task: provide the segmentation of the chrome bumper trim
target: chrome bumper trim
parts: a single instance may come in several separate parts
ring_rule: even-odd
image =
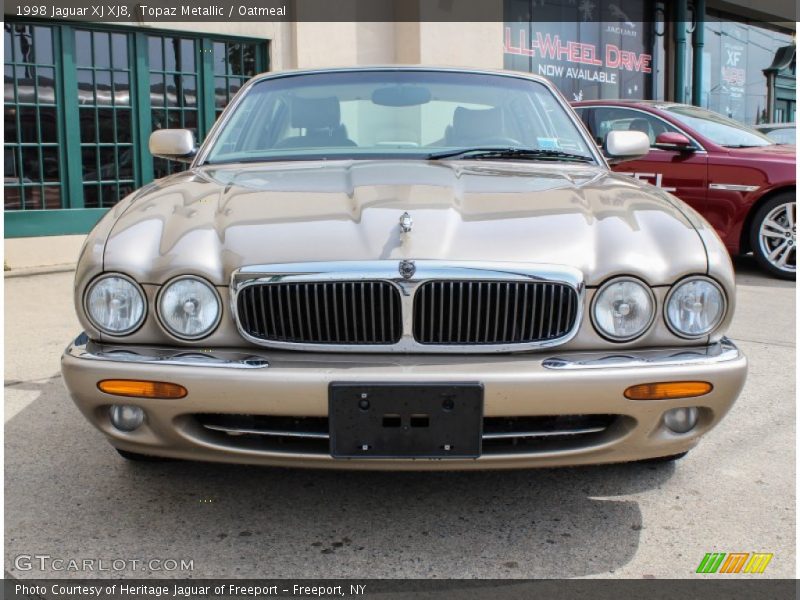
[[[606,431],[608,427],[603,426],[599,427],[589,427],[576,429],[545,431],[529,431],[490,433],[483,433],[482,439],[486,440],[501,439],[524,438],[528,439],[561,436],[582,435]]]
[[[84,331],[67,348],[65,353],[76,358],[98,361],[192,367],[209,367],[243,369],[257,369],[269,367],[268,361],[261,357],[240,352],[197,349],[191,348],[181,349],[161,347],[150,347],[129,345],[125,346],[104,344],[90,340]]]
[[[643,350],[613,354],[587,353],[568,358],[556,357],[546,359],[542,361],[542,366],[549,369],[568,370],[632,368],[647,367],[682,366],[703,366],[735,360],[739,358],[741,354],[737,347],[727,338],[723,338],[718,342],[707,346],[673,349]]]
[[[313,432],[288,431],[265,429],[259,429],[232,427],[203,424],[205,429],[221,432],[232,436],[251,435],[321,439],[329,439],[329,433]],[[492,433],[482,433],[482,439],[487,440],[521,438],[541,438],[558,436],[581,435],[603,432],[608,427],[588,427],[579,429],[544,431],[528,431]]]
[[[217,425],[203,424],[202,426],[206,429],[225,433],[232,436],[247,435],[254,435],[280,437],[291,437],[321,439],[329,439],[329,434],[320,432],[289,431],[285,430],[260,429],[248,428],[232,427]]]
[[[91,341],[85,333],[81,333],[65,350],[66,355],[80,359],[111,362],[193,367],[206,367],[244,369],[260,369],[269,367],[269,361],[262,356],[229,350],[215,350],[107,344]],[[719,342],[704,346],[669,349],[637,350],[612,354],[605,352],[577,352],[568,357],[551,357],[540,360],[543,368],[554,370],[618,369],[647,367],[704,366],[736,360],[742,355],[739,349],[727,338],[722,338]],[[518,355],[525,356],[536,361],[535,355]]]

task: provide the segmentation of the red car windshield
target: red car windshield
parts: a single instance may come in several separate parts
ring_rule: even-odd
[[[685,125],[718,145],[726,147],[751,147],[772,145],[776,143],[766,136],[742,124],[710,111],[698,107],[683,105],[666,106],[662,108]]]

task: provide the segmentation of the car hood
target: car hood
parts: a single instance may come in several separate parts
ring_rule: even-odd
[[[633,274],[654,285],[670,284],[685,274],[706,272],[706,252],[699,235],[684,214],[686,205],[656,188],[596,166],[570,163],[475,161],[382,161],[326,161],[207,166],[163,179],[134,197],[110,229],[104,252],[104,270],[125,272],[143,283],[160,284],[180,273],[197,273],[217,285],[227,285],[233,270],[246,265],[301,262],[424,259],[452,261],[493,261],[569,265],[583,272],[587,285],[597,285],[612,275]],[[413,221],[412,231],[403,234],[398,220],[407,211]]]
[[[783,144],[775,144],[764,146],[736,148],[724,148],[733,156],[747,158],[758,158],[772,160],[782,160],[788,163],[794,164],[796,160],[796,146]]]

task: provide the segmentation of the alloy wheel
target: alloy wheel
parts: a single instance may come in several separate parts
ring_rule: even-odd
[[[786,273],[796,273],[796,202],[788,202],[778,205],[769,211],[762,221],[759,230],[758,239],[761,251],[766,260],[775,268]]]

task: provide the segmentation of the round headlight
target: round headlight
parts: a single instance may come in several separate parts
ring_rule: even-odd
[[[180,277],[167,284],[160,293],[158,303],[158,312],[162,323],[167,330],[177,337],[188,339],[195,339],[203,337],[210,333],[216,326],[220,318],[220,301],[215,289],[209,283],[194,277]]]
[[[594,299],[592,315],[594,324],[600,334],[615,341],[628,341],[640,336],[648,329],[653,320],[655,311],[655,301],[652,291],[642,283],[635,279],[629,278],[616,278],[603,285],[598,291]]]
[[[720,286],[710,279],[698,277],[685,280],[674,286],[667,296],[665,311],[666,322],[670,329],[678,336],[689,338],[695,338],[707,335],[717,327],[724,317],[726,306],[725,296]]]
[[[132,280],[125,276],[115,274],[101,277],[92,282],[86,292],[84,305],[87,316],[94,326],[103,332],[112,335],[124,335],[132,332],[140,326],[145,316],[145,302],[144,295],[138,285]]]

